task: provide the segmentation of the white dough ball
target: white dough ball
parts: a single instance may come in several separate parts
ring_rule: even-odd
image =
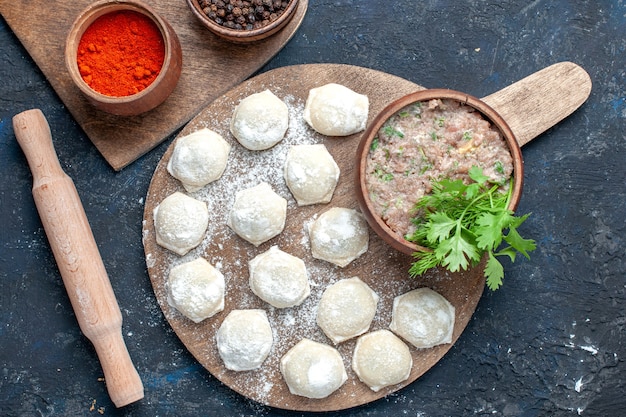
[[[283,139],[287,130],[289,122],[289,112],[286,104],[269,90],[266,90],[262,92],[253,94],[245,98],[239,103],[235,109],[231,120],[230,127],[231,132],[241,145],[250,150],[263,150],[268,149],[275,145]]]
[[[205,203],[179,192],[175,192],[164,199],[154,210],[154,219],[156,238],[157,244],[182,256],[202,242],[205,233],[208,226],[208,207]]]
[[[198,323],[205,319],[210,317],[223,310],[224,306],[225,281],[223,274],[202,257],[173,267],[169,273],[167,289],[168,293],[168,302],[181,313],[194,322]]]
[[[376,392],[385,387],[398,384],[409,378],[413,362],[409,348],[400,338],[388,330],[382,329],[360,336],[357,342],[353,354],[352,367],[361,381]]]
[[[291,147],[288,152],[284,168],[284,176],[286,183],[297,202],[299,206],[330,202],[338,181],[340,173],[339,168],[332,156],[323,144],[315,144],[313,145],[296,145]]]
[[[302,339],[281,358],[280,365],[281,372],[292,394],[315,399],[326,398],[340,387],[347,379],[347,374],[340,353],[333,347],[307,339]]]
[[[254,257],[249,263],[250,276],[249,283],[252,292],[260,298],[276,308],[285,308],[300,305],[310,294],[310,289],[306,267],[302,260],[281,250],[276,246],[272,246],[269,250]]]
[[[368,226],[362,214],[353,209],[338,207],[333,207],[319,216],[309,227],[309,234],[311,245],[311,249],[313,257],[333,263],[341,267],[346,266],[367,251],[369,242]]]
[[[259,368],[269,355],[273,342],[272,330],[265,311],[258,309],[251,309],[247,310],[232,310],[223,321],[216,334],[218,351],[227,369],[238,371],[246,371]]]
[[[170,174],[181,182],[186,191],[193,192],[220,178],[226,167],[231,146],[222,136],[211,130],[203,128],[177,140],[166,168]]]
[[[407,292],[394,299],[390,329],[395,333],[413,345],[418,348],[429,348],[440,344],[451,343],[455,320],[455,308],[440,294],[429,288],[421,288]]]
[[[368,330],[372,321],[375,316],[379,297],[371,288],[357,277],[340,280],[326,288],[320,300],[317,311],[316,322],[333,343],[337,344],[362,334]]]
[[[229,213],[227,221],[228,226],[241,237],[256,246],[280,234],[284,228],[286,219],[287,200],[275,193],[269,184],[265,183],[260,183],[259,185],[240,191],[236,194],[235,201]]]
[[[340,84],[331,83],[310,90],[304,109],[304,119],[315,131],[328,136],[346,136],[365,130],[369,109],[369,100],[367,96],[358,93]]]

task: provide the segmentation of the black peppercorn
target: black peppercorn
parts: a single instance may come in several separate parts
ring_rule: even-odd
[[[278,18],[282,14],[289,4],[289,0],[198,0],[198,3],[207,17],[218,24],[232,29],[243,30],[248,30],[257,29],[267,25]]]

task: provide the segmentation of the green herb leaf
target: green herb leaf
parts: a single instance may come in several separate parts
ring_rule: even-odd
[[[523,255],[528,259],[530,258],[528,252],[536,249],[536,245],[534,240],[530,239],[524,239],[518,232],[516,227],[511,227],[508,234],[503,238],[515,250]]]
[[[431,243],[441,242],[449,238],[451,232],[457,227],[458,224],[459,223],[449,217],[446,213],[434,213],[429,216],[429,221],[427,229],[427,240]]]
[[[496,248],[501,244],[503,237],[502,230],[508,227],[512,220],[513,216],[511,212],[507,210],[494,213],[482,213],[476,220],[477,246],[481,249],[489,250]]]
[[[402,138],[404,137],[404,133],[394,128],[394,127],[390,125],[387,125],[383,127],[383,132],[388,136],[396,136]]]
[[[496,256],[507,256],[510,258],[511,262],[514,262],[517,254],[518,253],[514,248],[510,246],[506,246],[498,251],[498,252],[493,254]]]
[[[394,175],[393,174],[386,171],[382,168],[380,167],[376,167],[374,171],[374,173],[378,179],[379,179],[384,182],[386,182],[390,181],[394,179]]]
[[[378,148],[379,144],[379,138],[377,137],[375,137],[372,142],[370,146],[370,150],[373,151],[374,151]]]
[[[422,251],[420,252],[415,252],[413,255],[416,260],[417,261],[413,262],[409,270],[410,276],[414,278],[423,274],[427,271],[435,267],[440,263],[436,255],[431,251]]]
[[[496,257],[507,256],[514,262],[517,252],[529,258],[529,253],[537,247],[534,240],[522,238],[517,229],[530,215],[517,216],[507,208],[512,194],[512,180],[508,185],[508,192],[502,192],[503,186],[490,180],[479,167],[472,167],[469,171],[470,180],[467,184],[460,180],[441,179],[433,182],[431,193],[421,198],[416,204],[413,210],[419,215],[411,220],[416,226],[415,232],[405,238],[425,248],[413,254],[415,259],[409,271],[410,275],[414,277],[422,274],[433,267],[442,266],[453,272],[464,270],[478,263],[484,256],[488,255],[484,272],[487,285],[490,289],[495,290],[501,287],[505,269]]]
[[[472,166],[468,172],[468,174],[473,181],[480,185],[482,185],[488,182],[489,181],[489,177],[483,174],[483,170],[479,167],[475,166]]]
[[[504,270],[502,265],[497,259],[492,252],[488,252],[488,257],[485,269],[484,271],[486,279],[486,284],[490,290],[494,291],[501,287],[503,282],[504,274]]]
[[[436,257],[441,261],[441,265],[446,267],[452,272],[456,272],[461,269],[466,270],[469,264],[469,261],[480,261],[480,253],[470,241],[464,238],[462,234],[458,233],[452,236],[451,238],[441,241],[435,250]]]

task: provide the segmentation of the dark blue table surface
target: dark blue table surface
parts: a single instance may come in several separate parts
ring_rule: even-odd
[[[590,99],[574,114],[524,147],[525,186],[519,212],[533,212],[522,231],[540,244],[529,260],[522,258],[506,266],[505,286],[497,292],[485,292],[468,327],[447,355],[423,377],[393,395],[364,406],[327,415],[358,416],[626,416],[626,264],[624,235],[626,220],[626,4],[623,0],[581,1],[444,1],[312,0],[301,28],[287,46],[260,71],[301,63],[346,63],[385,71],[426,86],[452,88],[482,97],[557,61],[573,61],[587,70],[594,84]],[[152,173],[172,138],[121,172],[113,172],[79,127],[4,21],[0,19],[0,318],[0,416],[273,416],[302,415],[261,406],[234,393],[201,367],[180,342],[163,317],[147,275],[141,239],[144,200]],[[145,399],[118,410],[110,401],[93,347],[79,330],[32,199],[32,176],[14,135],[11,120],[14,115],[29,108],[41,108],[48,119],[62,167],[76,183],[124,316],[123,335],[145,387]]]

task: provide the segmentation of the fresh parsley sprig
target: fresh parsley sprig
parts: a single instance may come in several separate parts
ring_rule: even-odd
[[[469,171],[470,183],[466,184],[461,180],[442,179],[434,182],[432,192],[419,200],[415,206],[416,212],[423,214],[413,220],[417,230],[406,239],[425,248],[412,254],[416,260],[408,271],[412,277],[417,276],[436,266],[445,267],[453,273],[476,265],[486,253],[488,257],[484,272],[487,286],[492,290],[498,289],[502,284],[504,269],[497,257],[508,256],[513,263],[518,252],[529,259],[529,252],[536,248],[535,240],[524,239],[517,230],[529,215],[517,216],[507,208],[511,199],[512,183],[508,188],[508,192],[500,192],[501,184],[492,183],[479,167],[474,167]]]

